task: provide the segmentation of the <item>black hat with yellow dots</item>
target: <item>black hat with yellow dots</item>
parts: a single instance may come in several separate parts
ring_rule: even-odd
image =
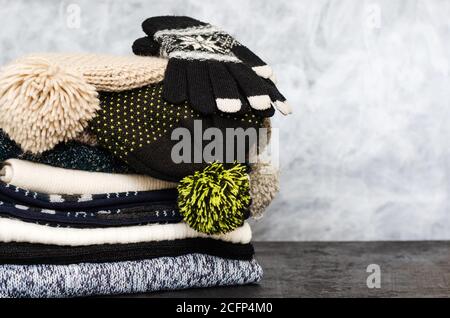
[[[159,179],[178,182],[183,178],[203,169],[210,163],[214,161],[225,161],[222,154],[227,154],[227,141],[221,140],[224,152],[212,153],[213,157],[206,162],[202,155],[198,158],[198,153],[202,154],[205,147],[212,142],[202,138],[204,131],[209,128],[219,129],[225,139],[227,128],[238,129],[261,128],[264,117],[272,115],[254,111],[249,107],[245,108],[238,114],[218,113],[206,116],[202,115],[194,110],[186,103],[179,105],[174,105],[167,102],[162,98],[163,84],[157,83],[139,88],[120,92],[99,92],[100,110],[97,116],[91,123],[90,128],[97,135],[100,145],[108,149],[115,155],[125,161],[138,173],[146,174]],[[181,162],[173,159],[172,152],[176,150],[179,145],[181,136],[173,139],[172,134],[176,128],[185,128],[190,134],[188,141],[190,145],[190,154],[182,153],[184,159],[190,158]],[[233,160],[242,161],[242,156],[238,156],[236,147],[239,143],[235,140],[230,151],[234,156]],[[246,139],[244,152],[248,153],[252,146]],[[228,156],[226,161],[231,162]]]
[[[205,160],[204,155],[196,162],[195,154],[204,150],[211,140],[194,138],[195,133],[202,136],[204,131],[209,128],[219,129],[225,139],[227,128],[241,129],[254,128],[257,133],[263,123],[264,113],[257,113],[249,107],[238,114],[218,113],[206,116],[198,113],[187,104],[174,105],[162,100],[163,83],[159,83],[135,89],[121,92],[104,92],[99,94],[100,110],[97,116],[91,123],[90,129],[97,135],[100,145],[108,149],[115,155],[125,161],[138,173],[147,174],[159,179],[178,182],[178,206],[185,222],[198,231],[210,234],[226,233],[240,226],[249,215],[249,207],[251,202],[248,172],[247,166],[236,162],[240,158],[237,154],[238,141],[235,139],[230,153],[234,154],[235,158],[225,158],[233,164],[222,164],[222,155],[227,153],[227,140],[218,140],[223,146],[223,153],[215,153],[216,157]],[[172,152],[180,141],[172,136],[176,128],[185,128],[183,132],[189,132],[190,160],[179,162],[173,161]],[[252,146],[249,140],[244,141],[244,151],[248,152]],[[201,126],[201,132],[194,131]]]

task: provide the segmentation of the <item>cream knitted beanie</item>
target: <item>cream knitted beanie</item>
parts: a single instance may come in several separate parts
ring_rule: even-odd
[[[94,118],[99,108],[98,91],[120,91],[144,86],[153,83],[160,82],[163,78],[167,62],[163,59],[151,57],[98,55],[94,54],[69,54],[45,53],[30,55],[19,59],[5,66],[0,73],[0,127],[25,151],[33,153],[40,153],[51,149],[59,143],[74,139],[81,134],[90,120]]]
[[[95,88],[84,80],[77,72],[60,66],[52,61],[42,58],[33,57],[16,64],[11,64],[4,68],[0,74],[0,128],[25,150],[34,153],[40,153],[51,149],[59,143],[73,139],[85,129],[89,121],[94,118],[99,107],[98,93]]]
[[[24,58],[35,57],[44,58],[62,67],[72,69],[80,73],[87,82],[95,87],[97,91],[108,91],[108,92],[129,90],[162,81],[164,77],[165,70],[167,65],[167,60],[162,58],[152,57],[145,57],[129,55],[130,56],[119,56],[100,54],[89,54],[85,53],[75,54],[53,53],[42,53],[38,54],[33,54]],[[20,63],[20,59],[14,63]]]

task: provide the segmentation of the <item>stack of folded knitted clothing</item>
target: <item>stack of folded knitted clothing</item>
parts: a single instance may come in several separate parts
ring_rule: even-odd
[[[178,127],[202,135],[209,128],[225,133],[227,129],[270,128],[269,118],[274,112],[273,105],[285,113],[289,112],[286,101],[276,89],[267,66],[246,48],[218,29],[193,19],[184,17],[159,17],[146,20],[143,25],[148,37],[136,41],[132,48],[138,56],[116,56],[85,54],[38,54],[21,58],[4,67],[0,75],[0,245],[0,297],[65,297],[120,294],[255,283],[262,278],[262,269],[254,258],[250,226],[245,219],[260,216],[278,190],[278,173],[261,162],[249,162],[251,147],[264,148],[265,144],[244,141],[244,159],[240,158],[238,146],[219,141],[227,147],[207,158],[194,158],[199,150],[202,155],[209,141],[191,139],[188,143],[188,159],[180,162],[172,158],[178,141],[172,138]],[[187,34],[205,45],[190,43]],[[224,152],[233,154],[225,162],[221,156]]]

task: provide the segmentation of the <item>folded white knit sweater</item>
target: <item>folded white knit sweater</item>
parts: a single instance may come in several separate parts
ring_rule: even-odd
[[[147,191],[176,188],[177,184],[143,175],[135,175],[115,174],[74,170],[52,167],[47,165],[16,159],[10,159],[5,161],[0,173],[0,179],[2,182],[9,183],[17,187],[31,191],[49,194],[94,194],[124,192],[139,191]]]
[[[122,244],[143,242],[172,240],[192,238],[211,238],[228,242],[245,244],[250,243],[252,234],[249,224],[246,223],[241,227],[229,233],[217,235],[209,235],[197,232],[184,223],[170,224],[157,224],[137,226],[86,229],[72,228],[60,228],[24,222],[19,220],[6,218],[0,218],[0,242],[20,242],[72,246],[81,246],[103,244]]]

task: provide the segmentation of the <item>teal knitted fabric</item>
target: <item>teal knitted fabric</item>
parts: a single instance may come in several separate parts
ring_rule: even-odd
[[[134,171],[125,163],[116,158],[107,150],[97,147],[89,146],[75,141],[59,144],[53,149],[45,152],[40,155],[33,155],[28,153],[24,153],[18,145],[13,141],[0,129],[0,162],[9,159],[13,159],[17,158],[61,168],[95,172],[116,173],[133,173]]]
[[[0,162],[1,162],[8,159],[14,158],[18,158],[21,154],[22,152],[20,148],[14,141],[10,140],[6,134],[0,129]]]

